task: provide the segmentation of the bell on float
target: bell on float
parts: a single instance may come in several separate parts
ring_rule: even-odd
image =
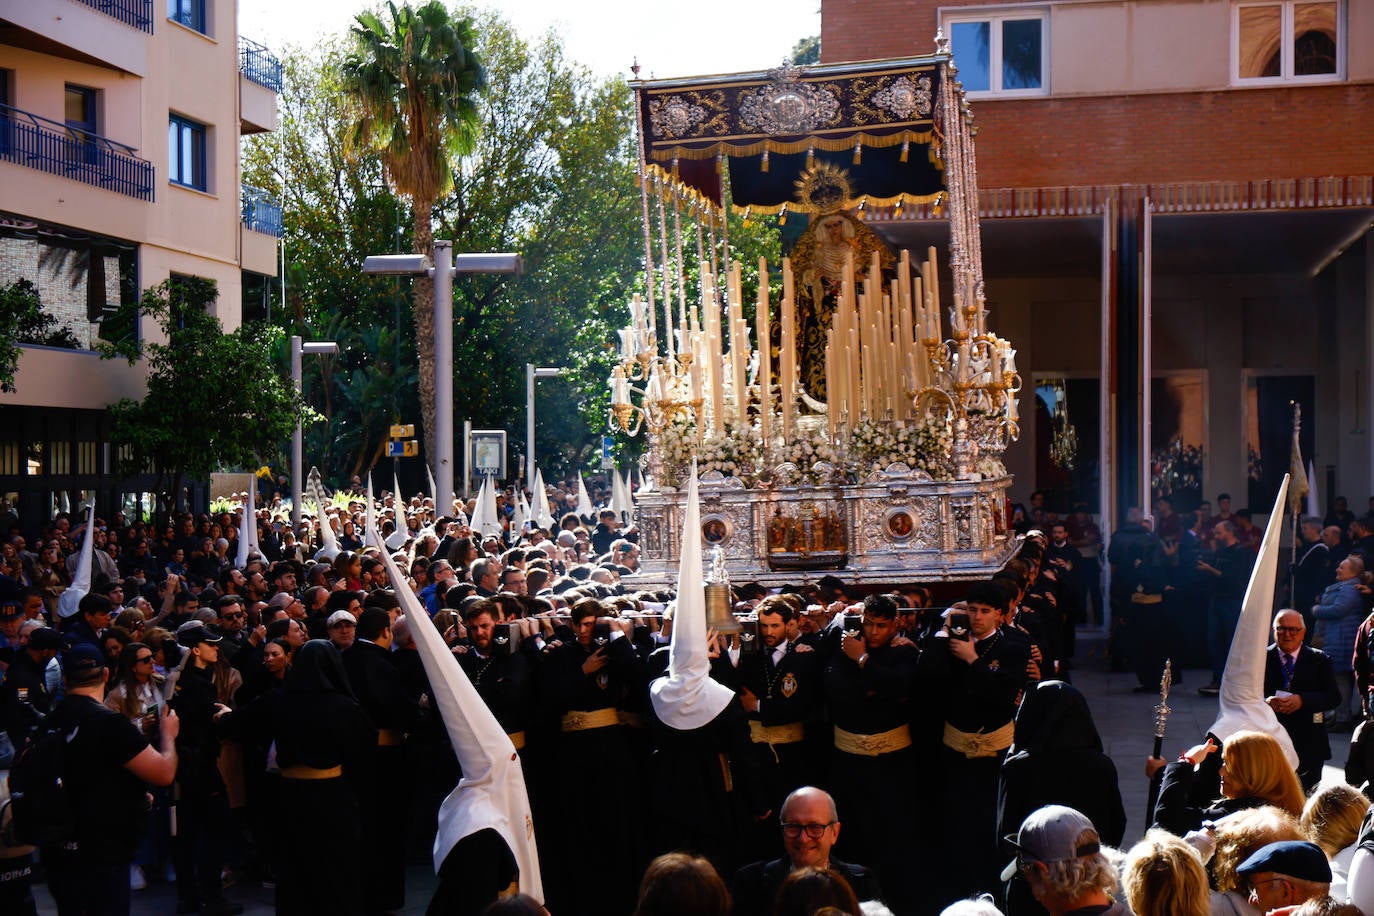
[[[704,588],[707,625],[720,633],[732,634],[737,633],[743,628],[733,612],[733,598],[721,548],[718,544],[712,551],[711,560],[711,568],[707,576]]]

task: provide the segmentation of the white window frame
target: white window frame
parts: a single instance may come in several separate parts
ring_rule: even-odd
[[[1336,0],[1336,72],[1331,74],[1294,75],[1295,5],[1314,0],[1244,0],[1233,3],[1230,22],[1230,39],[1231,51],[1230,72],[1232,84],[1238,86],[1258,86],[1294,83],[1320,83],[1341,82],[1345,80],[1347,32],[1346,11],[1346,0]],[[1239,73],[1240,61],[1240,12],[1243,8],[1270,7],[1281,7],[1280,75],[1271,77],[1256,77],[1242,78]]]
[[[955,11],[942,12],[941,21],[944,33],[953,39],[953,25],[957,23],[984,22],[989,23],[989,90],[967,90],[969,99],[989,98],[1040,97],[1050,95],[1050,70],[1049,43],[1050,17],[1047,9],[1040,7],[1016,7],[976,8],[959,8]],[[1003,64],[1001,23],[1008,20],[1031,20],[1039,20],[1041,35],[1041,86],[1037,88],[1001,89]]]

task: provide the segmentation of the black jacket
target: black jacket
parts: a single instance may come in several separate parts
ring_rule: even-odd
[[[756,862],[742,868],[736,873],[732,889],[734,905],[733,912],[737,916],[767,916],[773,912],[778,891],[790,872],[790,863],[784,856],[773,860]],[[876,877],[866,867],[841,861],[831,856],[828,867],[844,876],[860,901],[881,900],[882,894]]]
[[[1271,644],[1267,651],[1264,684],[1265,697],[1271,697],[1280,689],[1302,697],[1302,706],[1296,713],[1278,714],[1278,719],[1290,736],[1303,768],[1331,759],[1331,750],[1326,725],[1316,717],[1340,704],[1340,697],[1331,660],[1323,651],[1306,646],[1300,647],[1290,683],[1285,684],[1280,654],[1276,645]]]

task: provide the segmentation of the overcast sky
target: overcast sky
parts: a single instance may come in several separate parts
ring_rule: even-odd
[[[768,69],[780,63],[800,38],[820,33],[819,0],[691,0],[674,6],[653,0],[502,0],[474,0],[473,7],[499,9],[523,36],[534,39],[552,27],[562,38],[569,57],[602,76],[621,74],[630,79],[629,69],[636,56],[641,64],[641,76],[662,78]],[[358,0],[239,0],[239,34],[278,50],[289,45],[309,46],[325,35],[345,31],[357,11],[380,4]]]

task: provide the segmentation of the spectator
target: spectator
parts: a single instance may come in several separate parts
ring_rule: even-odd
[[[1162,830],[1155,829],[1147,832],[1146,836],[1128,852],[1123,867],[1122,881],[1127,901],[1134,916],[1208,916],[1211,912],[1207,875],[1197,851],[1184,841]]]
[[[731,909],[730,894],[713,866],[706,859],[682,853],[669,853],[652,860],[640,884],[635,916],[729,916]]]

